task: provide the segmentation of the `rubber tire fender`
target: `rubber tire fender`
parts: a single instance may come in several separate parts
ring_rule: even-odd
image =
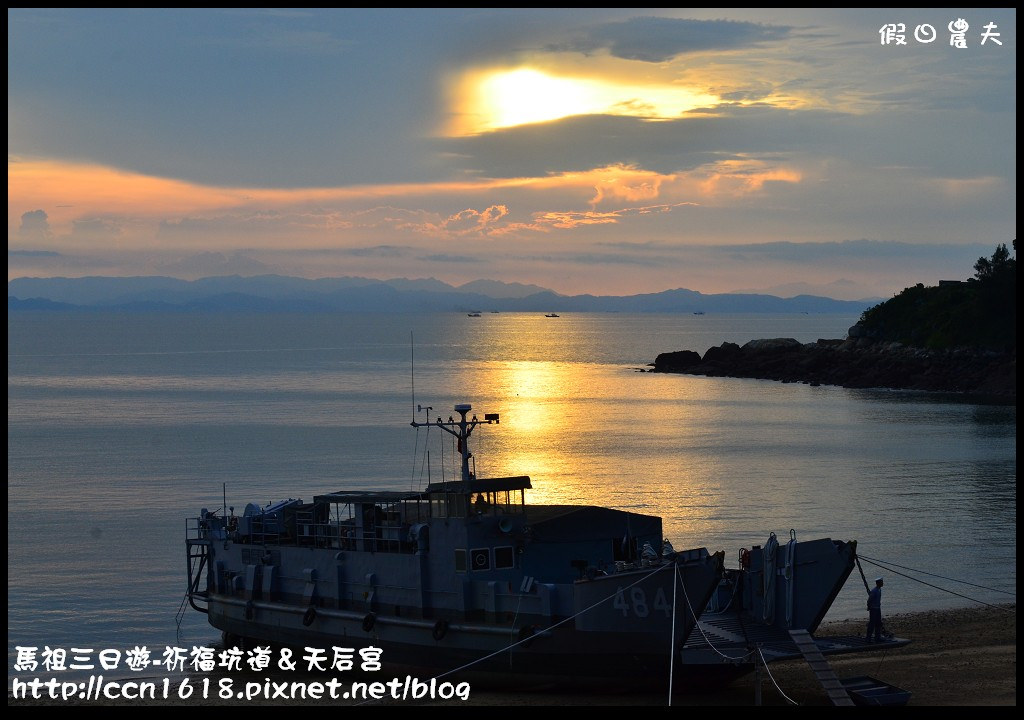
[[[440,619],[433,626],[432,632],[433,640],[440,642],[446,635],[449,628],[449,624],[447,620]]]

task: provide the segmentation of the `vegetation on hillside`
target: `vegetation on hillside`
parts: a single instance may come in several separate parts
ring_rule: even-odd
[[[966,347],[1016,353],[1016,261],[1004,244],[999,244],[991,258],[980,257],[974,267],[976,276],[962,283],[942,284],[936,287],[926,287],[922,284],[907,288],[891,299],[865,311],[860,320],[866,336],[877,340],[892,341],[930,349]],[[1016,255],[1016,240],[1013,240],[1013,255]]]

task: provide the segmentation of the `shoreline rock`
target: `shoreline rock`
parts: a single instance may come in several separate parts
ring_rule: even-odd
[[[876,340],[851,335],[848,339],[820,339],[812,343],[801,343],[791,337],[753,340],[742,346],[728,342],[708,349],[703,356],[690,350],[662,353],[657,356],[651,372],[678,373],[716,377],[751,378],[853,388],[881,388],[956,393],[978,395],[1005,402],[1016,402],[1016,354],[966,348],[935,351]]]

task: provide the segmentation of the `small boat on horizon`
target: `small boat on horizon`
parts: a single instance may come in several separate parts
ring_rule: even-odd
[[[545,317],[551,318],[555,318],[560,317],[557,313],[548,313],[544,315],[546,316]]]
[[[469,318],[470,317],[480,317],[483,315],[478,311],[475,311],[468,313]]]

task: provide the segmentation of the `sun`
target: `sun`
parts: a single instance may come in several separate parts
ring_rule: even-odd
[[[596,77],[560,76],[527,67],[513,69],[485,70],[466,73],[457,84],[454,123],[448,134],[460,136],[477,134],[526,124],[547,122],[573,116],[598,114],[638,117],[653,121],[676,119],[686,112],[698,107],[709,107],[721,102],[721,98],[706,92],[673,84],[636,84]]]
[[[577,80],[553,77],[538,71],[529,69],[518,69],[513,71],[493,74],[482,81],[479,88],[480,102],[489,109],[494,127],[507,127],[531,123],[543,122],[579,114],[589,114],[597,104],[595,89],[588,83]]]

